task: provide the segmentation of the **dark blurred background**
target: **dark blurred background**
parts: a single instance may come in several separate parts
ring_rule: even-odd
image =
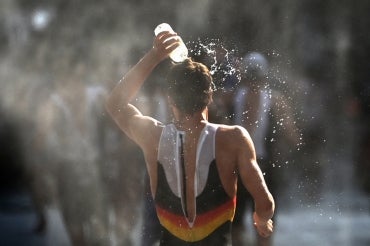
[[[286,0],[272,2],[267,0],[203,1],[94,0],[86,1],[64,0],[31,1],[25,0],[1,0],[0,5],[0,166],[0,245],[140,245],[143,223],[142,218],[145,193],[145,164],[140,150],[117,129],[104,110],[104,98],[122,76],[151,46],[156,25],[166,21],[180,34],[189,48],[190,56],[207,64],[216,76],[221,95],[218,100],[223,100],[222,92],[236,89],[238,82],[226,90],[223,82],[230,74],[238,79],[232,68],[245,54],[256,50],[268,59],[271,86],[287,98],[291,116],[282,116],[281,121],[291,119],[298,130],[299,142],[287,148],[278,127],[266,141],[275,142],[272,175],[277,175],[281,181],[279,191],[279,216],[273,245],[370,245],[370,240],[370,126],[370,2],[365,0],[352,1]],[[145,113],[153,115],[163,114],[163,97],[153,86],[146,86],[135,102]],[[224,52],[222,61],[216,57],[216,50],[221,47]],[[160,71],[150,79],[160,86]],[[233,117],[218,113],[221,118]]]

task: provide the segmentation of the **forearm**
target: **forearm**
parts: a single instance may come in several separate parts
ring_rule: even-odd
[[[127,73],[121,81],[113,90],[107,100],[106,106],[111,115],[115,115],[123,110],[129,108],[128,105],[132,98],[136,95],[138,91],[141,87],[144,82],[156,66],[163,60],[168,57],[171,52],[178,47],[180,43],[179,39],[176,34],[167,32],[162,32],[156,36],[154,40],[152,49]]]
[[[153,70],[158,64],[161,60],[156,55],[152,48],[135,66],[130,69],[122,79],[116,86],[112,91],[107,100],[106,105],[107,109],[112,113],[116,113],[119,111],[123,110],[136,95],[140,89],[144,82]]]
[[[255,204],[255,211],[257,215],[260,222],[266,222],[272,218],[274,214],[275,208],[275,203],[273,198],[271,194],[269,192],[267,195],[267,198],[262,201],[256,201]]]

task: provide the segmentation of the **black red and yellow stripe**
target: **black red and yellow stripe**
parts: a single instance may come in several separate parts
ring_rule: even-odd
[[[157,214],[161,224],[171,233],[180,239],[189,242],[193,242],[201,240],[208,236],[219,227],[224,223],[232,220],[235,212],[236,196],[232,199],[218,207],[210,211],[203,214],[198,214],[196,218],[192,227],[189,226],[188,222],[184,216],[180,215],[174,214],[156,205]]]
[[[232,221],[235,213],[236,203],[236,197],[229,197],[226,193],[222,185],[218,174],[216,162],[214,161],[210,164],[207,182],[203,191],[196,199],[196,214],[195,221],[191,227],[182,209],[181,198],[177,197],[171,190],[168,185],[163,168],[159,163],[158,172],[158,185],[155,200],[157,215],[162,226],[174,236],[186,242],[194,242],[202,240],[211,234],[224,224]]]

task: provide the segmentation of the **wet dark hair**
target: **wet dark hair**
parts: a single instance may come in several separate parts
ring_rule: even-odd
[[[211,103],[213,91],[212,87],[213,83],[212,77],[208,68],[203,63],[195,62],[189,58],[181,63],[172,64],[167,79],[167,92],[169,97],[173,100],[174,106],[184,113],[190,115],[203,110]]]

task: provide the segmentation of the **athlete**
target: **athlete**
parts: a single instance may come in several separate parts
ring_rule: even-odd
[[[212,100],[212,78],[206,66],[188,59],[181,63],[174,64],[169,71],[167,80],[168,103],[172,110],[174,118],[173,122],[166,125],[151,117],[143,115],[137,108],[130,103],[137,94],[144,82],[156,66],[169,56],[172,51],[179,46],[179,36],[163,31],[154,38],[153,46],[135,66],[131,68],[113,90],[107,100],[106,107],[112,117],[123,132],[141,147],[144,155],[150,180],[150,186],[157,213],[162,229],[160,245],[231,245],[231,223],[234,216],[236,204],[237,180],[239,175],[243,184],[254,199],[255,204],[254,223],[260,235],[264,237],[270,236],[273,230],[273,223],[271,219],[275,208],[274,199],[269,191],[257,162],[253,143],[247,131],[241,126],[218,125],[208,122],[208,106]]]

